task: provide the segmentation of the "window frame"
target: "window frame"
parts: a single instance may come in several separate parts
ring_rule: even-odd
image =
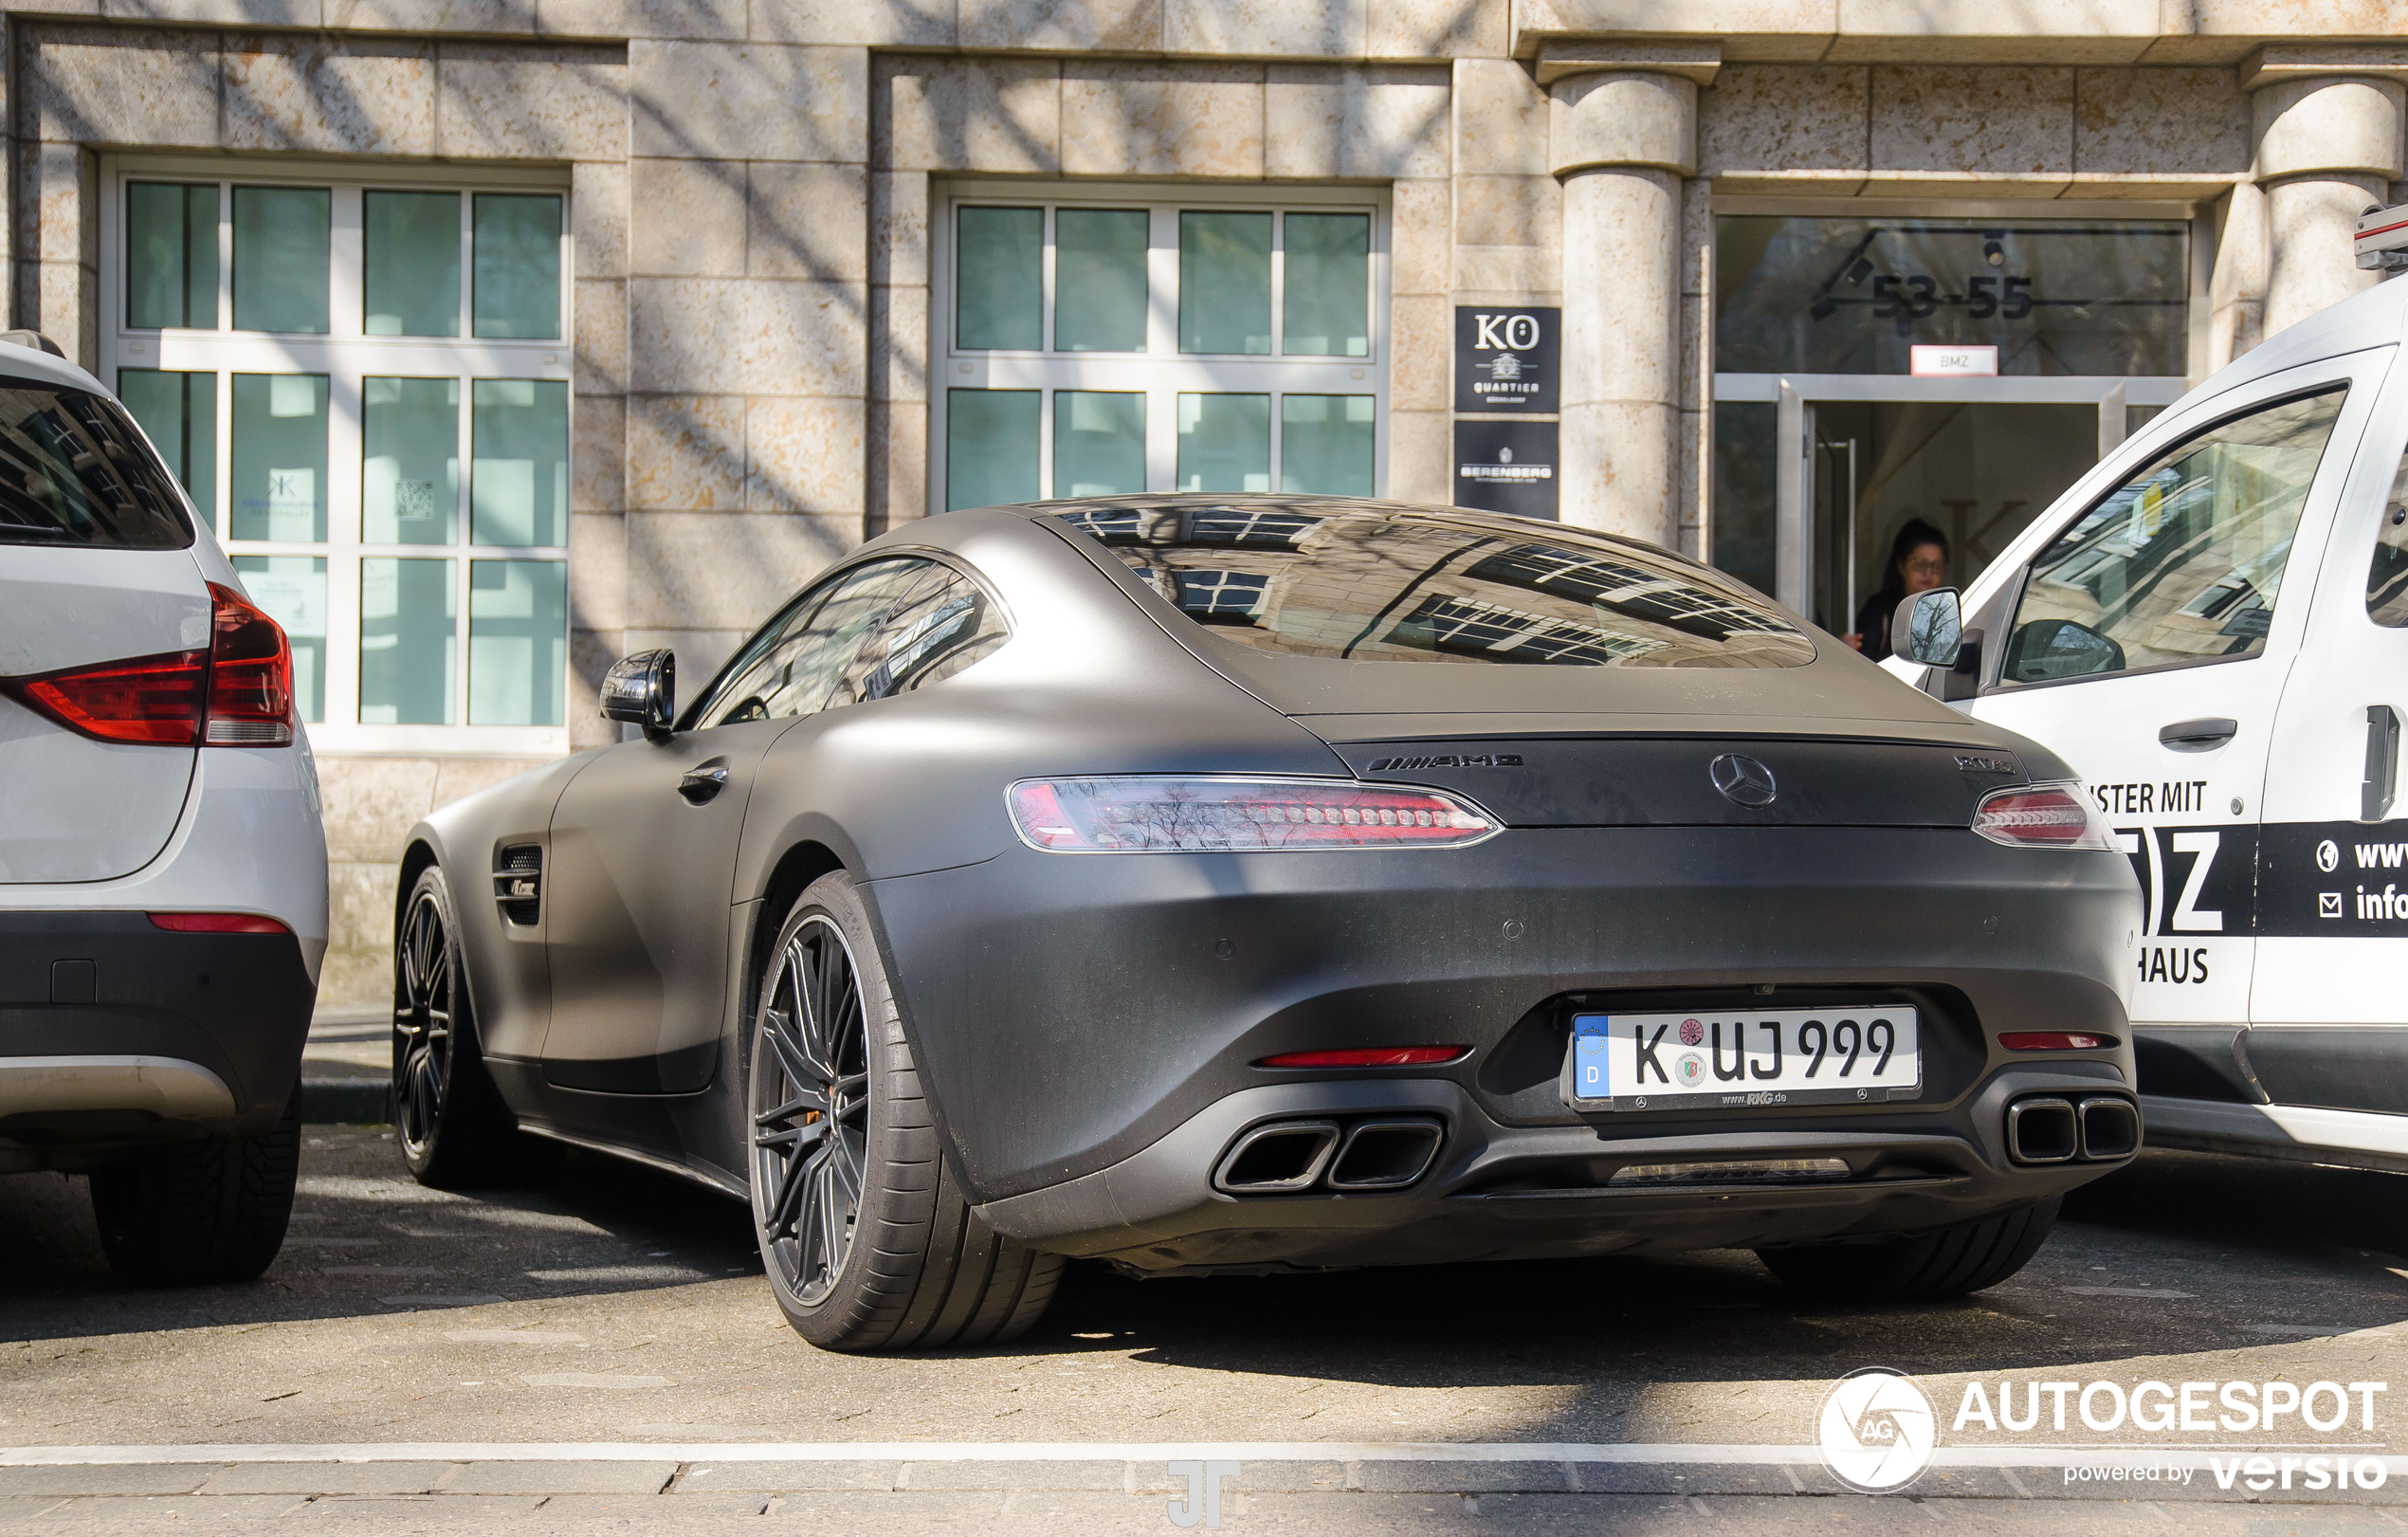
[[[574,478],[574,247],[570,176],[565,169],[502,170],[435,165],[369,169],[354,162],[119,154],[102,157],[98,181],[100,261],[96,372],[114,396],[124,369],[211,374],[218,377],[213,532],[229,558],[291,555],[326,561],[324,719],[306,725],[313,748],[332,752],[556,757],[570,750],[567,623],[563,625],[563,722],[556,726],[468,724],[473,564],[484,560],[571,562],[565,529],[560,545],[473,544],[470,519],[475,382],[501,379],[556,382],[564,388],[569,420],[568,472]],[[321,374],[328,376],[326,541],[238,540],[231,539],[232,376],[238,374]],[[362,540],[364,381],[367,376],[446,377],[460,380],[457,452],[460,466],[457,537],[450,544],[369,544]],[[382,558],[450,560],[455,629],[450,724],[383,724],[359,722],[361,561]],[[328,329],[324,334],[233,331],[232,188],[238,186],[327,187],[332,192]],[[463,229],[460,334],[449,337],[371,336],[365,331],[364,193],[372,190],[459,192]],[[128,182],[216,183],[219,193],[218,328],[134,329],[126,324],[130,259],[124,220]],[[473,219],[479,192],[557,195],[561,201],[558,337],[536,339],[476,338],[473,333]],[[573,613],[575,572],[565,571]]]
[[[947,441],[952,390],[1038,391],[1038,499],[1053,500],[1056,397],[1061,391],[1135,393],[1145,395],[1146,494],[1168,494],[1176,488],[1177,455],[1177,397],[1182,393],[1259,394],[1269,397],[1268,494],[1279,495],[1284,448],[1281,396],[1367,395],[1374,399],[1373,497],[1388,493],[1390,442],[1391,198],[1387,188],[1312,185],[1245,187],[959,179],[935,182],[930,192],[929,420],[925,503],[931,515],[947,510]],[[1267,355],[1199,355],[1177,351],[1180,211],[1269,211],[1273,225],[1272,351]],[[1056,211],[1063,208],[1145,209],[1149,214],[1147,350],[1140,353],[1066,352],[1055,350]],[[1364,357],[1286,356],[1278,350],[1285,340],[1285,213],[1360,213],[1370,215],[1368,343]],[[966,349],[958,345],[958,210],[963,207],[1042,207],[1040,349]]]

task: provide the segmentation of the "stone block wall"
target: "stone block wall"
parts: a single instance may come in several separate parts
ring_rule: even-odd
[[[2337,0],[2222,4],[2214,28],[2164,22],[2177,6],[2011,9],[1977,25],[1950,4],[1860,7],[1715,0],[1672,9],[1600,0],[144,0],[137,23],[111,0],[46,0],[8,24],[6,247],[15,323],[42,327],[94,362],[101,267],[96,198],[100,156],[148,149],[568,168],[573,234],[572,746],[615,740],[593,709],[600,673],[625,651],[670,645],[696,684],[790,594],[855,543],[927,512],[931,200],[945,178],[1124,178],[1226,185],[1373,184],[1391,195],[1388,486],[1396,497],[1445,503],[1451,493],[1451,308],[1564,303],[1567,276],[1626,248],[1672,252],[1656,314],[1611,317],[1665,337],[1671,357],[1660,539],[1710,556],[1714,212],[1728,198],[2183,202],[2203,210],[2215,278],[2196,353],[2220,362],[2265,334],[2282,205],[2326,214],[2348,188],[2408,196],[2377,143],[2336,169],[2315,112],[2361,128],[2408,76],[2399,46],[2354,44],[2352,91],[2320,96],[2296,82],[2340,58],[2285,53],[2265,39],[2408,33],[2408,23]],[[398,839],[426,810],[526,765],[489,758],[323,759],[338,916],[328,997],[369,998],[382,986]],[[1553,82],[1607,68],[1687,80],[1694,161],[1650,162],[1656,231],[1566,232],[1566,192],[1550,129]],[[2316,103],[2271,140],[2267,135],[2293,99]]]

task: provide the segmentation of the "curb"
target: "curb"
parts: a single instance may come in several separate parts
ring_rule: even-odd
[[[383,1125],[391,1121],[391,1082],[384,1077],[363,1076],[337,1078],[303,1078],[301,1085],[301,1119],[306,1123],[366,1125]]]

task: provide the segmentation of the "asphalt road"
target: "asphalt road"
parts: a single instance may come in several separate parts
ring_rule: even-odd
[[[2368,1531],[2408,1528],[2408,1471],[2375,1491],[2221,1488],[2208,1457],[2408,1455],[2408,1179],[2157,1151],[2082,1196],[2034,1264],[2010,1283],[1961,1303],[1899,1308],[1801,1303],[1743,1253],[1250,1279],[1134,1281],[1078,1266],[1039,1330],[1015,1345],[954,1356],[851,1358],[816,1352],[786,1330],[764,1289],[741,1208],[638,1167],[576,1153],[525,1186],[459,1196],[416,1187],[381,1127],[311,1126],[293,1235],[266,1277],[250,1286],[146,1292],[119,1287],[103,1266],[77,1180],[0,1176],[0,1531],[277,1530],[332,1523],[385,1530],[847,1529],[1166,1530],[1176,1448],[1256,1442],[1226,1487],[1222,1527],[1234,1530],[1815,1528],[2047,1530]],[[1901,1498],[1850,1495],[1815,1460],[1817,1409],[1843,1373],[1880,1364],[1913,1377],[1940,1413],[1943,1459]],[[2093,1382],[2226,1384],[2399,1381],[2397,1394],[2358,1394],[2340,1426],[2198,1431],[2089,1430],[2075,1395]],[[1970,1381],[2023,1409],[2028,1381],[2071,1382],[2068,1427],[2016,1433],[1955,1422]],[[2068,1446],[2160,1477],[2067,1474]]]

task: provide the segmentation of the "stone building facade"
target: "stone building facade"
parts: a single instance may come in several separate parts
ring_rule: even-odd
[[[2374,280],[2350,265],[2350,225],[2367,203],[2402,201],[2408,14],[2374,0],[46,0],[7,13],[12,322],[43,329],[105,379],[184,413],[184,470],[315,649],[337,917],[325,997],[369,1003],[383,986],[399,838],[427,809],[546,758],[615,739],[593,709],[598,675],[619,653],[668,645],[698,682],[787,595],[854,543],[945,507],[949,433],[1020,419],[967,393],[1018,389],[1064,493],[1075,392],[1139,421],[1142,394],[1200,435],[1219,388],[1283,394],[1281,431],[1239,423],[1301,465],[1320,411],[1359,423],[1345,485],[1433,503],[1458,496],[1456,361],[1457,311],[1560,310],[1559,514],[1716,558],[1841,629],[1878,552],[1831,568],[1833,540],[1882,541],[1873,476],[1925,417],[2018,457],[2054,432],[2073,475],[2150,410],[2271,333]],[[1293,362],[1249,341],[1216,363],[1162,344],[1105,367],[1055,336],[1030,355],[963,345],[971,307],[1039,303],[965,266],[969,229],[1032,230],[1052,275],[1063,208],[1152,211],[1156,282],[1184,282],[1194,210],[1312,210],[1341,245],[1366,220],[1364,335]],[[1961,390],[1903,368],[1779,352],[1855,295],[1844,274],[1960,239],[2077,331],[2127,313],[2158,338],[2109,366],[2080,362],[2078,340],[2009,341]],[[1797,318],[1760,320],[1774,350],[1735,368],[1732,283],[1779,291],[1781,255],[1846,237],[1869,256],[1814,278]],[[1879,272],[1902,344],[1925,303],[1964,342],[1996,285]],[[557,220],[557,325],[507,297],[502,253],[551,239]],[[332,293],[296,334],[243,318],[317,249]],[[1148,490],[1194,483],[1168,421],[1145,429]],[[1852,435],[1838,521],[1815,499],[1839,484],[1836,429],[1783,448],[1817,404]],[[421,323],[375,290],[411,283],[466,319]],[[1304,315],[1302,235],[1281,247],[1289,341]],[[411,420],[436,448],[396,448],[405,403],[437,375],[448,393]],[[421,705],[390,663],[420,655],[446,677]],[[412,631],[392,611],[423,577],[434,628]],[[421,450],[450,466],[442,491],[406,467]],[[458,213],[461,236],[406,236],[393,231]],[[558,452],[512,442],[557,418]],[[1042,314],[1058,322],[1077,285],[1045,288]],[[1890,486],[1932,470],[1898,448]],[[1023,222],[965,220],[988,208],[1037,208]],[[967,449],[949,463],[957,497],[977,465]],[[1733,265],[1740,234],[1770,252]],[[189,286],[165,324],[156,293]]]

